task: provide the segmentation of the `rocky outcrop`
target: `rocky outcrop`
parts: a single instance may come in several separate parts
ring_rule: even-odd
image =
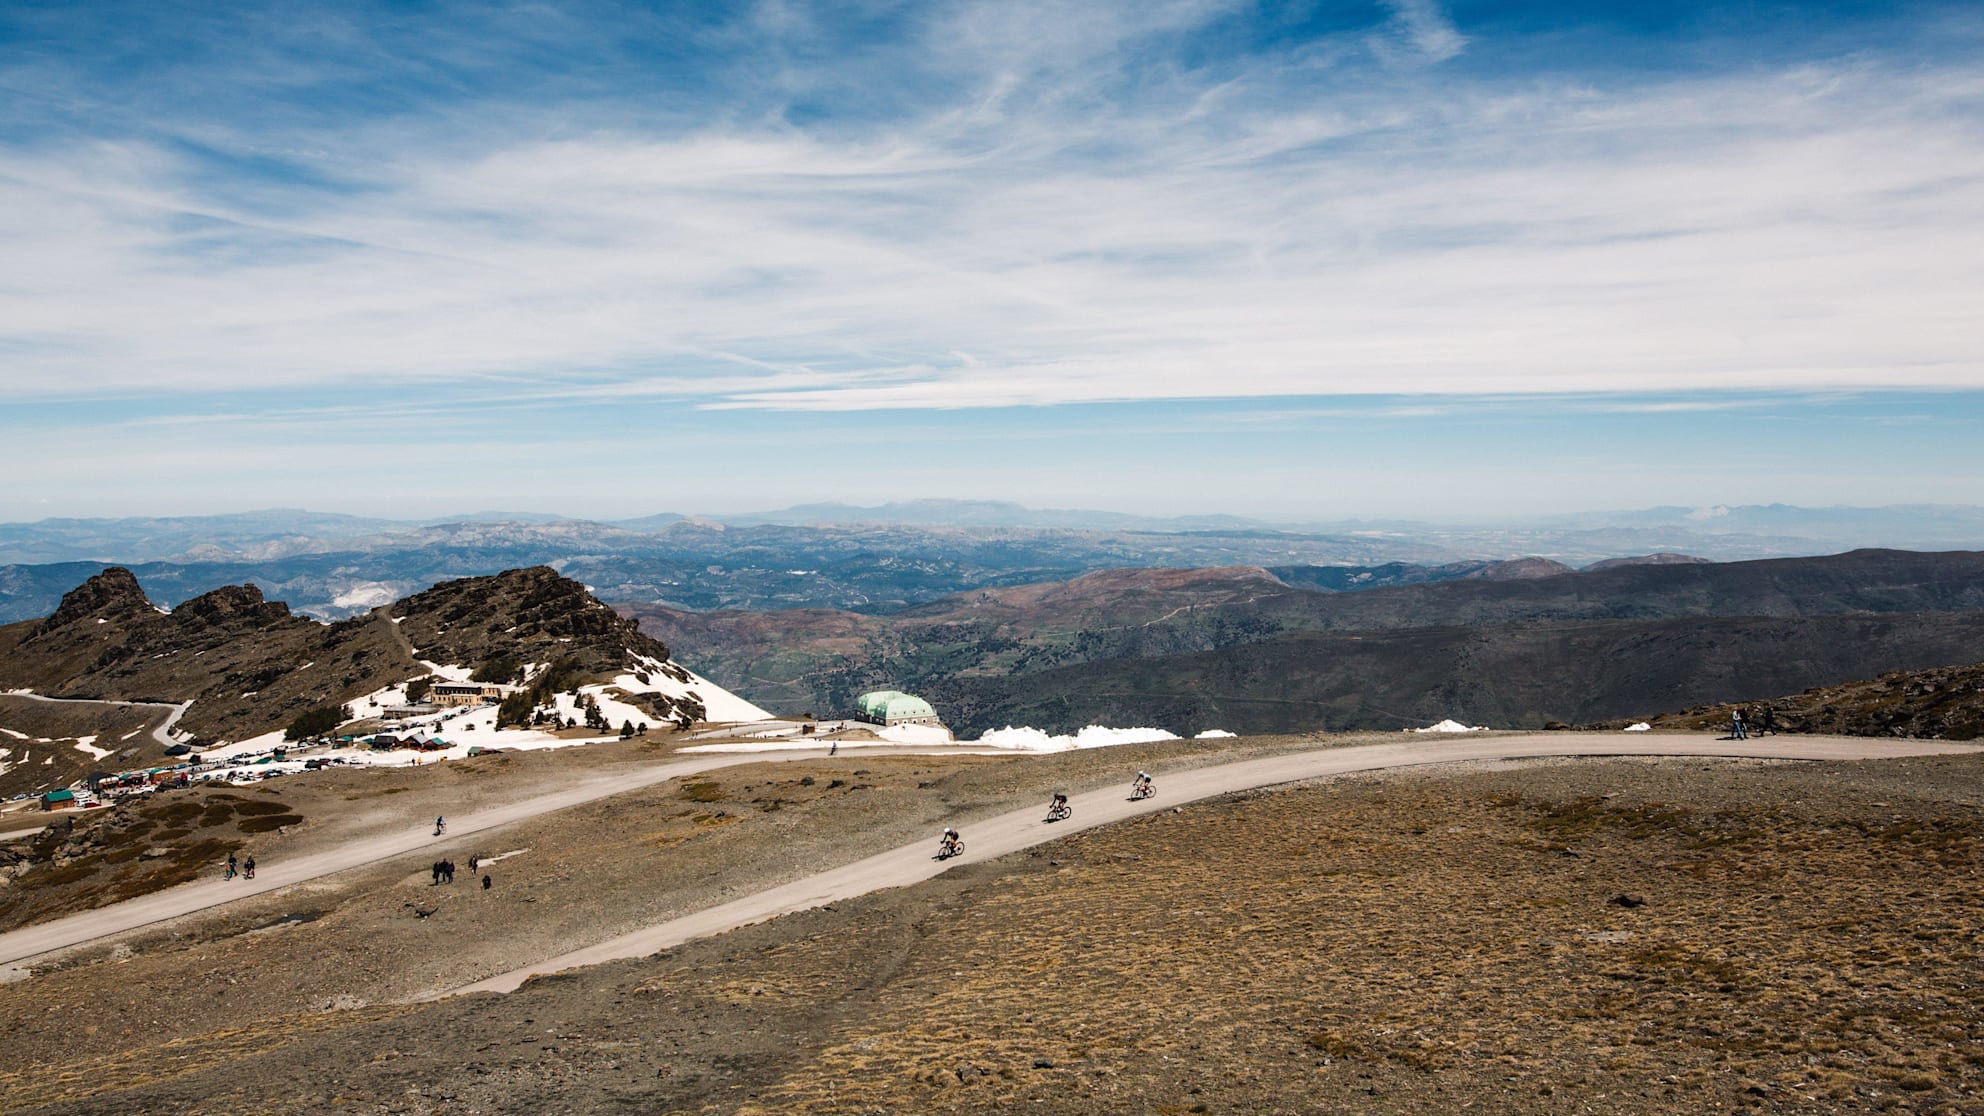
[[[171,616],[185,627],[255,627],[279,623],[290,618],[291,614],[286,604],[266,601],[259,588],[251,584],[219,588],[184,602],[172,611]]]
[[[135,575],[128,568],[112,566],[92,577],[64,596],[56,611],[33,627],[30,639],[76,624],[101,620],[108,622],[133,621],[156,615],[157,611],[145,595]]]
[[[1754,730],[1762,725],[1766,709],[1770,710],[1779,731],[1864,736],[1924,738],[1969,741],[1984,737],[1984,667],[1984,663],[1922,670],[1888,672],[1870,680],[1808,689],[1800,693],[1756,702],[1704,705],[1654,718],[1654,726],[1699,729],[1725,729],[1731,724],[1733,712],[1740,709]]]
[[[609,676],[637,668],[637,656],[666,662],[670,652],[662,642],[641,632],[637,624],[595,599],[585,586],[544,565],[447,582],[391,605],[388,611],[399,623],[399,630],[424,660],[482,667],[493,663],[564,662],[581,674]]]
[[[620,674],[674,670],[667,647],[591,596],[585,586],[543,566],[448,582],[370,614],[328,625],[295,614],[253,585],[226,586],[186,601],[167,614],[153,608],[129,569],[108,568],[68,594],[55,615],[0,628],[0,689],[27,688],[45,696],[107,700],[193,702],[179,727],[198,738],[238,740],[284,728],[304,712],[337,705],[427,673],[418,659],[489,669],[490,676],[505,681],[528,664],[556,664],[555,678],[568,686],[608,680]],[[701,719],[694,699],[680,699],[655,709],[664,720]]]

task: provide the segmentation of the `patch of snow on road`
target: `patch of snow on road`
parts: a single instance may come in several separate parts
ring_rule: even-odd
[[[1644,732],[1651,731],[1651,725],[1646,722],[1638,722],[1626,727],[1623,731],[1630,732]]]
[[[112,754],[113,749],[96,747],[94,742],[99,738],[95,735],[89,735],[77,739],[73,745],[76,749],[90,754],[93,758],[102,759]]]
[[[1011,726],[986,732],[973,744],[1006,750],[1033,752],[1055,752],[1180,739],[1175,734],[1156,728],[1111,728],[1089,724],[1073,735],[1051,735],[1042,730],[1029,727],[1018,728]]]
[[[1480,731],[1485,731],[1483,727],[1477,726],[1469,726],[1450,719],[1445,719],[1433,725],[1422,728],[1417,728],[1410,730],[1417,733],[1462,733]]]
[[[1238,735],[1229,731],[1218,729],[1209,729],[1196,734],[1194,739],[1215,739],[1234,738]]]

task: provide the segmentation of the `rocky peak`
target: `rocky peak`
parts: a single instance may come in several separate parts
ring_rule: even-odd
[[[155,610],[132,571],[123,567],[113,566],[107,568],[64,596],[58,608],[35,628],[33,635],[40,635],[85,620],[137,619],[155,615]]]
[[[631,663],[633,654],[666,661],[669,652],[660,642],[640,632],[636,624],[595,599],[585,586],[544,565],[448,582],[393,604],[390,614],[401,621],[400,630],[426,660],[479,666],[493,660],[530,661],[570,660],[584,672],[613,672]]]
[[[244,620],[256,623],[265,623],[286,618],[290,615],[286,603],[266,601],[260,589],[252,584],[225,586],[181,603],[171,614],[175,620],[193,622],[203,626],[216,626]]]

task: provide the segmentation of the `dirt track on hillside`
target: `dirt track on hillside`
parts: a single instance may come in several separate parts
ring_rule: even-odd
[[[518,927],[549,912],[559,871],[538,875],[535,905],[515,886],[544,850],[504,862],[512,890],[447,901],[431,923],[328,912],[315,921],[158,941],[158,953],[87,961],[0,990],[12,1072],[0,1075],[0,1111],[19,1112],[303,1113],[886,1112],[1664,1112],[1732,1110],[1976,1112],[1984,1074],[1984,908],[1976,887],[1984,836],[1984,758],[1962,756],[1863,763],[1633,759],[1496,762],[1350,775],[1300,787],[1219,796],[887,890],[633,959],[533,981],[513,994],[328,1012],[281,1006],[273,991],[328,967],[367,968],[381,950],[405,955]],[[868,791],[794,783],[836,769],[807,763],[673,798],[689,819],[728,813],[730,824],[683,823],[658,866],[686,880],[704,871],[697,851],[732,841],[736,852],[908,808],[934,794],[972,802],[1041,766],[1067,777],[1093,756],[867,765]],[[441,894],[421,881],[388,886],[387,895]]]
[[[306,856],[267,864],[256,879],[200,881],[84,913],[0,934],[0,964],[15,962],[421,850],[436,850],[528,820],[648,786],[744,764],[826,759],[826,750],[800,752],[703,755],[676,759],[637,771],[585,779],[556,790],[451,818],[447,835],[426,828],[376,833]],[[1734,755],[1758,758],[1855,759],[1964,752],[1972,747],[1932,741],[1872,741],[1850,738],[1781,737],[1744,742],[1698,737],[1552,733],[1453,739],[1422,739],[1350,749],[1336,748],[1195,769],[1167,777],[1166,804],[1346,772],[1477,759],[1506,759],[1552,755]],[[476,982],[462,991],[508,991],[532,973],[645,954],[695,937],[886,887],[899,887],[928,878],[954,865],[933,860],[927,849],[909,845],[707,912]],[[1160,801],[1126,802],[1120,793],[1099,790],[1076,799],[1077,816],[1051,831],[1029,808],[1003,814],[974,826],[963,863],[1002,855],[1067,832],[1156,811]],[[890,749],[896,755],[922,755],[919,749]]]
[[[976,822],[965,836],[968,852],[954,862],[935,859],[932,842],[902,847],[724,905],[454,989],[458,992],[508,992],[530,977],[569,968],[650,954],[695,938],[882,889],[912,885],[958,865],[995,858],[1076,832],[1210,797],[1353,772],[1447,763],[1564,756],[1738,756],[1757,759],[1813,759],[1838,761],[1977,752],[1976,747],[1931,741],[1874,741],[1846,738],[1778,737],[1748,741],[1644,735],[1550,733],[1474,739],[1426,739],[1297,753],[1205,767],[1166,776],[1160,797],[1130,802],[1120,786],[1072,797],[1073,817],[1048,823],[1037,805]]]

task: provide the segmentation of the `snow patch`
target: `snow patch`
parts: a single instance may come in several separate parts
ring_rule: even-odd
[[[895,744],[926,746],[940,746],[954,743],[954,737],[948,729],[940,725],[920,725],[903,724],[892,726],[869,728],[876,736]]]
[[[1433,725],[1410,730],[1417,733],[1463,733],[1479,731],[1486,731],[1482,726],[1469,726],[1450,719],[1445,719]]]
[[[1195,739],[1213,739],[1234,738],[1238,735],[1229,731],[1217,729],[1209,729],[1196,734]]]
[[[1644,732],[1651,731],[1651,725],[1646,722],[1638,722],[1626,727],[1623,731],[1630,732]]]
[[[95,747],[95,741],[99,738],[95,735],[89,735],[77,739],[73,745],[75,749],[89,753],[93,758],[102,759],[112,754],[113,749]]]
[[[1024,752],[1055,752],[1180,739],[1175,734],[1156,728],[1117,728],[1089,725],[1072,735],[1051,735],[1037,728],[1011,726],[986,732],[974,743],[981,746]]]
[[[634,674],[623,674],[614,679],[613,685],[630,694],[658,692],[675,699],[692,696],[703,702],[706,721],[720,723],[745,723],[774,720],[773,714],[712,683],[677,663],[660,661],[646,656],[639,656],[636,661],[649,680],[644,683]],[[648,719],[650,715],[636,712],[635,721]],[[618,715],[608,714],[609,718],[618,722]]]
[[[11,729],[0,728],[0,733],[20,740],[29,740],[31,738],[25,734]]]
[[[382,582],[359,582],[335,595],[332,602],[338,608],[373,608],[392,603],[397,597],[392,588]]]

